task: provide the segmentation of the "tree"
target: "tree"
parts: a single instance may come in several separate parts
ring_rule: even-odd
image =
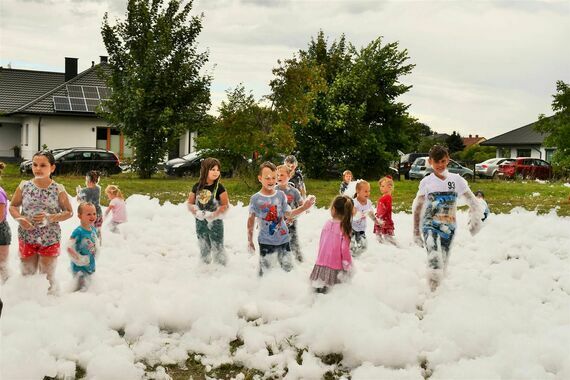
[[[460,152],[461,151],[465,148],[462,138],[458,132],[454,131],[453,132],[445,141],[450,153]]]
[[[311,39],[307,49],[299,51],[298,56],[280,63],[279,67],[273,70],[275,77],[270,84],[272,92],[269,97],[283,122],[291,126],[294,131],[300,158],[311,176],[322,176],[332,170],[341,171],[345,168],[350,168],[356,176],[374,176],[386,171],[389,163],[410,141],[414,120],[407,113],[408,105],[395,101],[397,97],[408,91],[410,87],[399,82],[400,77],[410,73],[414,65],[406,63],[409,58],[406,50],[400,51],[397,43],[384,44],[380,37],[359,50],[346,43],[344,36],[330,45],[321,30],[315,39]]]
[[[105,13],[102,29],[103,41],[108,52],[111,71],[107,81],[112,90],[111,98],[103,106],[103,116],[111,123],[124,132],[135,152],[134,166],[141,178],[149,178],[168,151],[170,144],[174,144],[181,135],[190,128],[198,126],[207,120],[206,113],[210,106],[210,76],[199,74],[208,57],[207,52],[198,53],[196,40],[202,28],[202,16],[190,16],[192,1],[181,7],[181,1],[171,0],[164,6],[164,0],[128,0],[126,19],[111,26]]]
[[[570,86],[562,81],[557,81],[557,92],[553,97],[552,108],[555,113],[552,117],[539,116],[539,121],[535,127],[539,132],[550,134],[545,138],[544,145],[551,147],[556,147],[556,151],[553,156],[552,162],[556,165],[570,170]]]
[[[227,91],[227,100],[223,101],[219,108],[219,116],[212,126],[202,131],[196,140],[198,149],[220,150],[230,156],[251,157],[252,153],[256,152],[262,155],[263,159],[270,160],[275,159],[279,153],[292,151],[295,146],[294,136],[290,127],[278,120],[276,112],[267,107],[260,105],[254,98],[251,92],[247,92],[242,84]]]

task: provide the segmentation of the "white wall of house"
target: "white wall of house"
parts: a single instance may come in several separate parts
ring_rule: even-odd
[[[21,125],[18,123],[0,122],[0,156],[9,157],[14,157],[14,152],[13,147],[20,144]]]
[[[496,153],[497,157],[504,157],[508,158],[525,157],[539,158],[545,160],[550,161],[551,155],[557,148],[551,148],[540,146],[518,146],[516,147],[498,147]]]

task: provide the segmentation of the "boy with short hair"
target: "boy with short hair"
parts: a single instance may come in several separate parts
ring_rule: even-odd
[[[73,232],[68,243],[67,250],[71,259],[71,270],[77,282],[75,290],[86,290],[90,276],[95,272],[95,258],[97,254],[97,248],[98,244],[97,235],[97,231],[94,224],[97,219],[97,214],[95,205],[88,202],[81,202],[78,207],[78,217],[80,221],[80,225]]]
[[[414,240],[418,245],[427,247],[428,282],[432,291],[436,290],[440,283],[446,270],[449,258],[451,246],[456,228],[456,218],[457,200],[458,196],[464,196],[470,207],[469,213],[470,217],[468,225],[471,234],[475,235],[481,228],[482,211],[476,198],[469,188],[466,180],[457,174],[450,173],[446,170],[450,160],[447,148],[436,144],[430,149],[428,162],[433,167],[433,174],[427,176],[420,182],[418,192],[413,204]]]
[[[293,209],[303,206],[304,202],[300,192],[289,183],[291,172],[290,168],[285,165],[279,165],[277,168],[277,174],[278,190],[284,192],[286,196],[288,205]],[[286,221],[290,236],[290,247],[298,262],[303,262],[303,256],[299,245],[297,231],[297,222],[296,218],[288,218]]]
[[[283,270],[288,271],[292,270],[292,263],[289,232],[285,219],[298,215],[311,207],[314,203],[314,197],[309,197],[302,206],[292,210],[288,204],[286,194],[276,189],[277,175],[277,168],[272,162],[264,162],[260,167],[258,179],[261,184],[261,191],[251,196],[249,207],[249,216],[247,224],[248,249],[254,253],[253,232],[255,218],[258,219],[260,228],[258,239],[260,251],[260,264],[259,275],[262,276],[265,271],[271,267],[271,258],[273,254],[277,254],[277,259]]]
[[[298,167],[298,161],[294,155],[290,155],[285,158],[284,163],[290,169],[292,174],[290,179],[290,183],[300,192],[304,200],[306,197],[306,190],[303,176],[301,171]]]

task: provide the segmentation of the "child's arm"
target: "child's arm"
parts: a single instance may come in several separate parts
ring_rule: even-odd
[[[49,223],[54,223],[64,221],[72,217],[73,213],[69,198],[65,191],[61,191],[58,196],[59,205],[62,211],[58,213],[49,215],[47,216]]]
[[[195,203],[196,199],[196,196],[194,192],[190,192],[187,201],[187,206],[189,211],[195,216],[196,216],[196,207]]]
[[[247,229],[248,249],[249,249],[251,253],[255,252],[255,247],[253,241],[253,231],[255,220],[255,215],[254,213],[250,213],[248,218],[247,221]]]
[[[104,218],[106,218],[109,213],[113,210],[114,206],[115,205],[109,204],[106,210],[105,209]]]
[[[423,241],[421,237],[419,224],[420,224],[421,213],[425,202],[425,195],[417,195],[414,201],[412,206],[413,212],[413,230],[414,242],[418,245],[423,247]]]
[[[6,208],[6,204],[5,203],[1,203],[0,206],[0,223],[5,221],[4,213]]]
[[[343,237],[341,241],[341,260],[342,266],[344,271],[350,271],[352,267],[352,257],[350,251],[350,240],[348,237],[344,236]]]
[[[67,251],[70,257],[71,261],[75,264],[79,266],[84,266],[88,265],[90,261],[88,256],[81,255],[77,252],[75,248],[76,246],[76,239],[72,237],[73,238],[70,238],[67,244]]]
[[[228,191],[226,191],[221,194],[220,195],[220,205],[217,209],[216,211],[212,212],[211,213],[209,217],[206,219],[210,220],[214,220],[222,214],[228,209],[229,205],[229,198],[227,192]]]
[[[475,195],[469,189],[462,195],[465,197],[466,201],[469,206],[469,215],[468,228],[471,235],[476,235],[481,229],[483,225],[482,221],[484,212],[482,208]]]
[[[302,205],[293,210],[285,212],[285,216],[287,219],[291,219],[312,207],[315,203],[315,198],[312,194],[305,199],[305,200]]]
[[[25,217],[21,215],[20,210],[22,203],[22,191],[20,187],[17,187],[10,203],[9,210],[10,214],[19,224],[24,230],[28,230],[33,228],[33,225],[31,221]]]

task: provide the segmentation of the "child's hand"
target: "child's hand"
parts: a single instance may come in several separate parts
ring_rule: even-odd
[[[468,229],[471,235],[474,236],[481,230],[483,225],[482,221],[470,219],[468,223]]]
[[[344,271],[349,272],[352,268],[352,264],[347,261],[343,260],[342,262],[342,266]]]
[[[248,244],[248,252],[253,255],[254,253],[255,255],[255,246],[253,242],[251,241],[249,241]]]
[[[33,224],[31,221],[24,217],[20,217],[16,219],[21,227],[25,230],[29,230],[33,228]]]
[[[204,220],[206,215],[205,214],[206,212],[202,210],[197,210],[195,214],[195,218],[198,220]]]
[[[85,266],[89,265],[89,257],[78,254],[72,247],[68,247],[67,250],[71,260],[73,263],[79,266]]]
[[[414,243],[420,247],[422,248],[424,247],[424,243],[423,240],[420,235],[419,232],[415,232],[414,235]]]
[[[206,211],[204,213],[204,218],[207,222],[211,222],[215,220],[217,217],[214,212],[210,212]]]
[[[303,206],[305,206],[305,209],[308,209],[313,206],[316,202],[316,198],[314,195],[310,195],[306,198],[305,202]]]

